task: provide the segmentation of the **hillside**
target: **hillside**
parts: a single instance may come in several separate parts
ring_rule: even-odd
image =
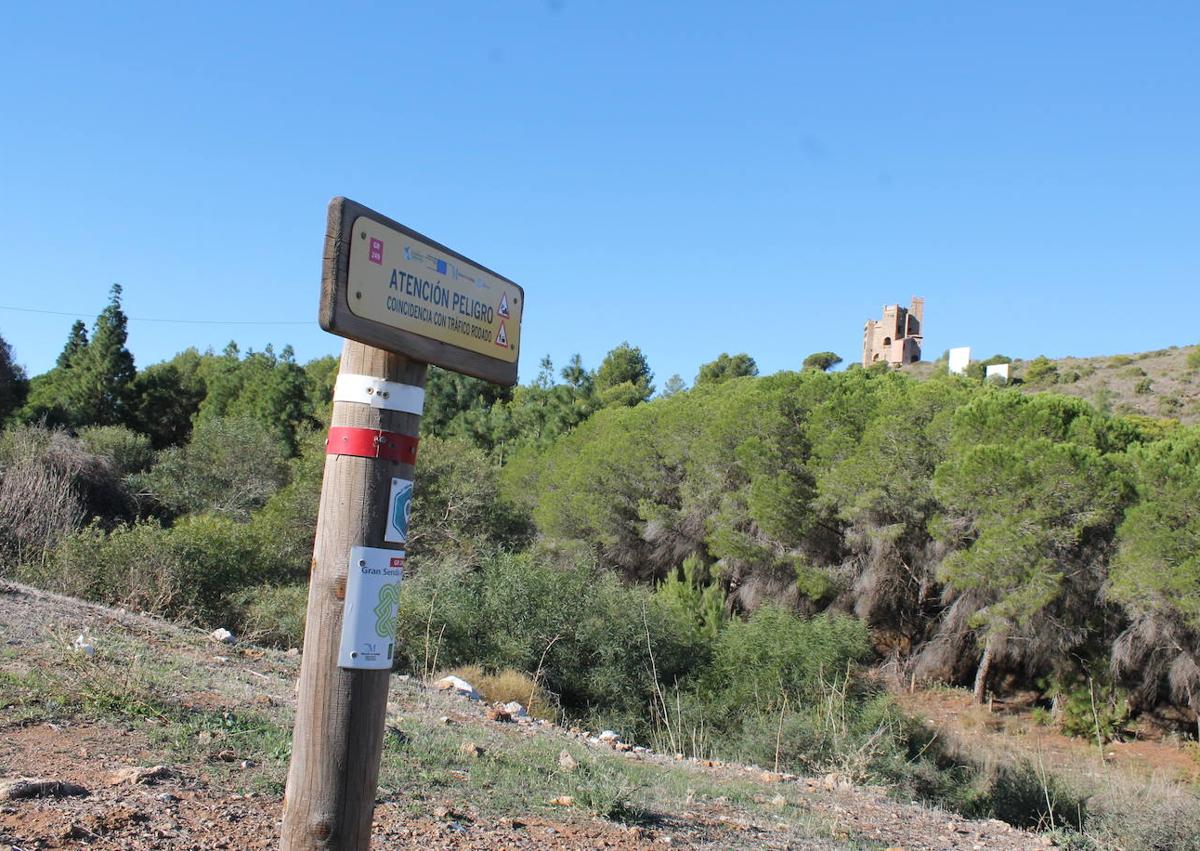
[[[296,654],[245,645],[225,647],[199,631],[10,584],[0,594],[0,796],[0,847],[139,849],[275,847],[299,660]],[[972,821],[926,806],[889,800],[884,789],[852,787],[835,777],[796,778],[753,767],[680,760],[647,753],[623,753],[551,725],[489,722],[478,705],[396,676],[389,703],[387,739],[376,816],[376,843],[380,847],[417,844],[430,848],[785,848],[1026,849],[1050,844],[997,821]],[[62,782],[54,796],[24,798],[11,782],[21,777]],[[92,657],[71,647],[81,631],[96,650]],[[577,763],[569,773],[559,766],[563,750]]]
[[[1116,411],[1120,378],[1133,396],[1190,415],[1190,351],[1094,361],[1018,363],[1016,387],[1000,391],[917,367],[928,381],[880,370],[807,370],[760,377],[734,357],[699,386],[652,399],[648,364],[625,345],[592,374],[577,362],[499,399],[462,376],[433,372],[420,460],[398,624],[397,676],[379,819],[381,836],[481,845],[642,843],[663,838],[700,847],[866,844],[925,847],[956,814],[1056,832],[1074,848],[1200,849],[1191,755],[1200,704],[1200,595],[1189,556],[1200,533],[1200,430],[1160,419],[1112,417],[1051,390],[1071,387]],[[245,837],[213,836],[234,847],[275,834],[297,660],[281,651],[300,646],[335,364],[229,351],[220,356],[192,352],[147,369],[129,399],[153,400],[160,368],[188,398],[170,422],[98,401],[64,407],[59,429],[24,410],[0,435],[0,576],[46,590],[204,627],[191,631],[26,590],[9,593],[1,699],[12,736],[0,771],[84,783],[92,796],[45,803],[45,811],[7,803],[0,829],[42,837],[129,847],[209,847],[196,838],[231,815]],[[807,784],[744,768],[598,750],[557,729],[484,723],[477,709],[420,687],[438,672],[469,667],[522,682],[520,697],[542,690],[548,717],[696,759],[756,764],[815,778]],[[128,804],[112,764],[150,768],[163,799],[138,796],[128,831],[85,820],[100,806]],[[218,626],[279,649],[215,646],[204,635]],[[501,818],[546,826],[554,834],[494,834]],[[1175,779],[1150,789],[1142,768],[1165,764]],[[160,810],[187,791],[199,812]],[[67,369],[56,374],[64,393],[86,390]],[[94,658],[70,650],[80,633],[97,648]],[[937,809],[896,812],[888,797]],[[559,772],[562,750],[585,769]],[[899,819],[920,826],[911,836],[890,825]]]
[[[1029,371],[1033,360],[1013,359],[1012,376],[1024,392],[1055,392],[1082,398],[1102,409],[1117,414],[1135,414],[1153,417],[1178,419],[1185,424],[1200,423],[1200,371],[1188,365],[1188,359],[1200,346],[1174,347],[1148,352],[1090,357],[1067,357],[1049,361],[1055,368],[1040,380],[1030,378]],[[941,360],[908,365],[903,371],[919,378],[927,377],[946,368]]]

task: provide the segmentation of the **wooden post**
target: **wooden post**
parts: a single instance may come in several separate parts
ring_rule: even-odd
[[[326,459],[313,557],[291,762],[285,792],[281,847],[285,851],[331,849],[360,851],[369,847],[381,756],[390,672],[386,670],[348,670],[337,665],[351,546],[402,549],[402,545],[383,542],[392,476],[413,479],[413,465],[379,458],[330,455]],[[357,374],[424,387],[427,364],[346,339],[340,365],[341,374]],[[420,416],[357,403],[334,402],[331,426],[377,429],[414,436],[419,432]]]

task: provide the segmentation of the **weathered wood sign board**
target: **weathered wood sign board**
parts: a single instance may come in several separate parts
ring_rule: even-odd
[[[389,218],[349,199],[338,197],[329,206],[319,318],[322,329],[350,339],[502,385],[516,384],[524,292],[519,285]]]

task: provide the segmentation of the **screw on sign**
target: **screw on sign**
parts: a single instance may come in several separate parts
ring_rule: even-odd
[[[382,748],[386,703],[395,644],[396,621],[427,368],[431,364],[507,386],[516,383],[524,293],[517,284],[383,215],[342,197],[329,205],[319,312],[320,327],[345,338],[329,431],[314,550],[292,754],[285,795],[281,843],[282,849],[368,849]]]

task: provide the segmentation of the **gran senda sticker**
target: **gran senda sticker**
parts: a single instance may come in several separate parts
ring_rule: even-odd
[[[390,669],[392,665],[400,587],[405,559],[405,551],[357,546],[351,548],[344,604],[341,639],[338,656],[338,667],[354,669]]]

